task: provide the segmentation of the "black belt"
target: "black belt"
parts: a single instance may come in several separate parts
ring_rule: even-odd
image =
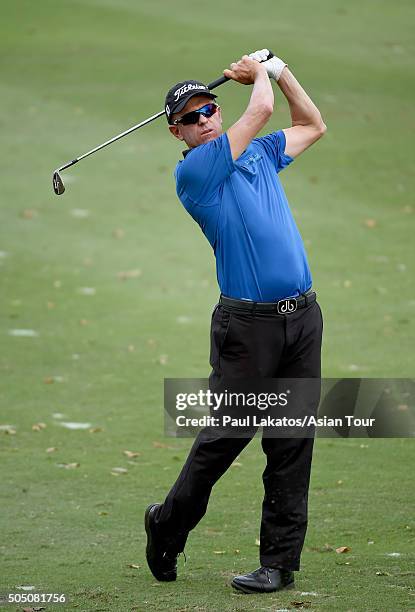
[[[221,295],[219,299],[219,303],[228,308],[250,312],[254,313],[259,312],[273,313],[282,315],[291,314],[297,310],[305,307],[316,301],[316,293],[311,289],[295,298],[288,298],[282,299],[276,302],[256,302],[248,300],[242,300],[231,298]]]

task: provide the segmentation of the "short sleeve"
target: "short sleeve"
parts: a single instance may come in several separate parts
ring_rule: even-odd
[[[188,197],[194,202],[200,204],[209,202],[219,187],[235,169],[231,153],[229,141],[226,132],[219,137],[207,143],[194,148],[188,153],[183,161],[179,163],[176,172],[177,188],[177,192],[180,199],[184,196]]]
[[[294,161],[293,158],[285,154],[286,139],[284,132],[281,130],[253,140],[253,144],[262,148],[264,152],[272,161],[277,172],[278,173]]]

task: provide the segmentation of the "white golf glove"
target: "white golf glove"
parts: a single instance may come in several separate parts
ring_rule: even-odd
[[[270,79],[272,78],[278,81],[280,77],[283,70],[287,65],[284,61],[279,58],[275,56],[268,60],[266,60],[269,54],[269,49],[261,49],[263,50],[258,50],[248,55],[250,58],[262,63],[266,69]]]

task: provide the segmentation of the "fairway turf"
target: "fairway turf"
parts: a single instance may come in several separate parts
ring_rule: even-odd
[[[295,4],[231,2],[190,5],[182,0],[168,6],[159,0],[4,1],[0,26],[2,166],[0,222],[1,334],[1,425],[14,426],[15,434],[0,430],[1,493],[0,595],[28,584],[43,592],[67,593],[71,602],[48,610],[140,610],[210,611],[299,609],[301,601],[309,610],[409,610],[414,607],[413,440],[317,440],[310,496],[310,524],[296,590],[262,597],[237,595],[229,585],[232,576],[258,567],[258,538],[264,459],[257,439],[251,444],[215,488],[207,515],[188,540],[186,565],[180,558],[178,583],[157,584],[146,567],[143,516],[148,503],[162,501],[186,457],[190,441],[163,438],[163,377],[207,377],[210,315],[218,296],[213,255],[205,238],[177,200],[172,172],[183,147],[171,138],[163,118],[62,173],[67,192],[58,198],[51,190],[53,169],[162,109],[167,88],[186,77],[213,81],[229,63],[246,52],[267,46],[284,58],[321,110],[329,131],[323,140],[280,175],[306,244],[318,298],[325,317],[323,372],[325,376],[410,377],[414,372],[414,293],[413,114],[413,3],[301,1]],[[244,111],[251,89],[230,82],[218,90],[226,128]],[[275,87],[277,108],[268,131],[290,125],[287,105]],[[90,423],[87,429],[68,430],[61,422]],[[11,330],[34,330],[34,337],[10,335]],[[352,549],[340,555],[334,550],[343,545]],[[141,453],[129,459],[124,450]]]

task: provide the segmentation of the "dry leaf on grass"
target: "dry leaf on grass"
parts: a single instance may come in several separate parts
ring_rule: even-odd
[[[44,379],[44,384],[52,384],[56,382],[59,383],[65,382],[64,376],[56,375],[54,376],[49,376]]]
[[[70,430],[85,430],[90,428],[91,427],[91,423],[74,422],[60,421],[58,424],[63,427]]]
[[[347,546],[343,546],[335,549],[336,553],[340,554],[345,553],[347,553],[351,551],[351,548]]]
[[[121,239],[123,238],[125,234],[124,230],[120,228],[117,228],[112,231],[112,236],[117,239]]]
[[[37,423],[32,425],[32,430],[35,431],[40,431],[46,428],[46,424],[44,423]]]
[[[52,453],[57,451],[59,449],[56,447],[50,447],[46,449],[46,453]]]
[[[90,213],[89,210],[85,209],[83,209],[75,208],[70,211],[71,216],[75,217],[76,218],[86,218],[88,217]]]
[[[118,476],[120,475],[124,475],[128,473],[128,470],[125,468],[119,467],[115,467],[111,469],[111,474],[114,475]]]
[[[8,425],[0,425],[0,432],[2,432],[5,434],[11,435],[15,435],[16,434],[16,430],[14,426]]]
[[[206,527],[205,532],[204,530],[205,535],[211,536],[214,535],[223,535],[223,531],[220,530],[216,528],[210,527]]]
[[[19,590],[28,591],[32,591],[36,588],[35,587],[34,585],[20,585],[15,587]]]
[[[192,319],[191,317],[185,315],[181,315],[177,317],[176,320],[179,324],[186,324],[191,323]]]
[[[19,337],[38,337],[40,333],[36,331],[31,329],[10,329],[8,333],[9,333],[10,336]]]
[[[118,279],[123,281],[129,279],[136,278],[140,277],[142,273],[140,269],[132,269],[134,270],[124,271],[119,271],[117,275]]]
[[[98,433],[103,431],[103,428],[99,427],[93,427],[88,430],[90,434],[91,433]]]
[[[260,545],[260,540],[257,538],[256,537],[255,544],[255,545],[259,547]]]
[[[168,445],[164,443],[156,441],[153,441],[152,443],[154,448],[168,448]]]
[[[213,554],[219,555],[226,554],[226,551],[224,550],[215,550],[214,549]]]
[[[374,228],[377,224],[377,221],[374,219],[368,218],[370,219],[365,219],[364,223],[366,227],[370,229]]]
[[[136,564],[128,564],[127,567],[134,569],[140,569],[141,566],[140,566]]]
[[[68,469],[73,469],[78,468],[80,467],[80,463],[72,462],[74,463],[61,463],[57,464],[56,463],[57,467]]]
[[[96,289],[93,287],[79,287],[78,289],[78,293],[88,296],[92,296],[96,294]]]
[[[173,450],[178,450],[177,447],[172,446],[162,442],[157,441],[153,441],[152,444],[154,448],[166,449]]]
[[[24,219],[32,219],[37,216],[37,211],[34,209],[26,209],[21,212],[21,217]]]
[[[310,608],[311,606],[311,601],[293,601],[291,602],[290,602],[292,606],[299,609]]]
[[[314,552],[323,552],[321,553],[328,552],[333,552],[334,550],[334,548],[330,545],[327,543],[323,545],[325,546],[319,547],[311,547],[310,550]]]
[[[129,458],[133,458],[141,456],[141,453],[139,452],[135,452],[127,450],[125,450],[124,449],[123,454]]]

